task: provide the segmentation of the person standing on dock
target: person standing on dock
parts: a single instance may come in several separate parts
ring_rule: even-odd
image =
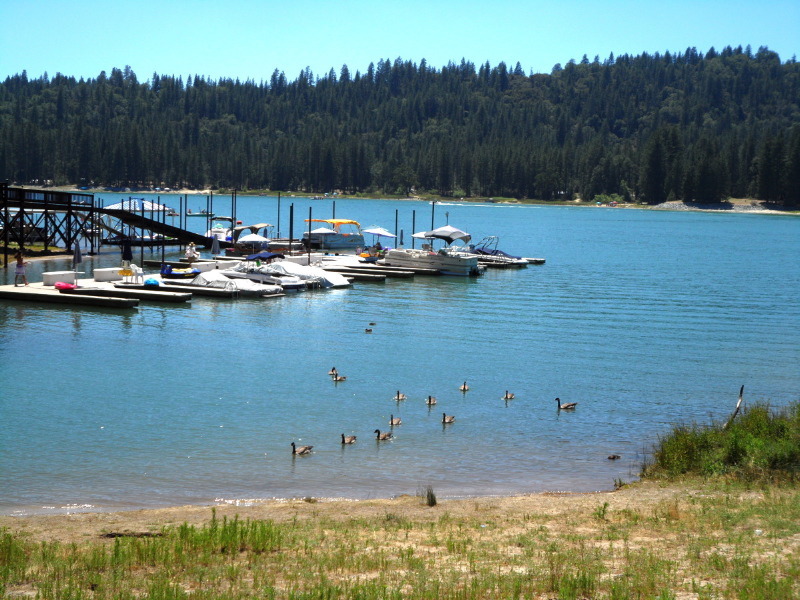
[[[21,250],[18,250],[16,255],[15,278],[15,282],[14,284],[17,288],[20,276],[25,286],[29,285],[27,280],[26,271],[27,262],[25,262]]]
[[[188,263],[190,264],[195,261],[199,259],[200,255],[195,246],[194,242],[190,242],[186,250],[185,255]]]

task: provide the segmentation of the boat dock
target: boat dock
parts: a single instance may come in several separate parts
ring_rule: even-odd
[[[90,286],[88,282],[77,288],[61,290],[60,294],[89,296],[93,295],[114,298],[125,298],[134,299],[151,302],[170,303],[181,303],[190,302],[192,297],[191,293],[183,291],[179,292],[163,290],[161,285],[156,288],[152,286],[143,286],[144,289],[137,288],[133,289],[123,286],[115,285],[112,287],[104,286],[100,287],[96,286]]]
[[[140,300],[136,298],[109,297],[90,293],[86,294],[63,294],[58,289],[41,284],[34,283],[27,286],[16,286],[10,285],[0,286],[0,299],[22,301],[33,303],[53,303],[125,309],[134,309],[138,307]]]

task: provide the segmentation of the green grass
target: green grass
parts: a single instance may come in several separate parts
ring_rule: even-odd
[[[215,509],[198,525],[186,523],[133,534],[111,532],[79,538],[78,542],[51,541],[51,528],[38,541],[33,535],[0,528],[0,597],[55,599],[148,599],[187,600],[265,598],[273,599],[378,600],[407,598],[423,600],[536,599],[626,599],[769,600],[800,597],[800,488],[797,484],[799,407],[795,405],[778,412],[759,405],[741,414],[730,426],[678,427],[661,441],[646,472],[657,481],[635,483],[600,500],[573,504],[562,498],[522,505],[516,511],[492,507],[492,500],[431,503],[432,488],[423,489],[410,504],[397,503],[371,511],[322,512],[323,504],[301,502],[285,520],[220,518]],[[672,492],[647,496],[665,488]]]
[[[27,595],[45,600],[66,598],[239,599],[243,598],[310,599],[451,599],[538,598],[557,599],[698,598],[762,600],[797,597],[800,591],[800,546],[794,541],[800,533],[800,494],[797,488],[767,486],[757,495],[741,484],[716,483],[672,499],[643,510],[607,502],[578,514],[507,516],[500,512],[451,515],[441,503],[433,510],[444,512],[430,520],[386,514],[355,517],[313,517],[283,521],[219,518],[214,511],[203,525],[184,524],[141,535],[108,534],[76,543],[26,540],[24,535],[0,530],[0,597]]]
[[[800,472],[800,403],[795,403],[779,411],[773,411],[767,405],[759,404],[748,409],[727,426],[717,423],[705,426],[697,425],[677,425],[671,433],[661,438],[653,452],[652,462],[643,467],[642,477],[675,477],[685,475],[722,476],[744,481],[796,481]]]

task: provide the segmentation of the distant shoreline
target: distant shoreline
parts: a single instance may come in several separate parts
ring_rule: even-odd
[[[596,208],[618,208],[652,210],[746,213],[755,214],[800,215],[800,209],[776,208],[764,201],[750,198],[732,198],[716,203],[704,203],[677,201],[670,201],[655,205],[631,203],[613,205],[605,204],[599,205],[591,201],[570,200],[558,200],[554,201],[529,199],[523,200],[504,198],[499,199],[478,197],[464,198],[432,196],[422,196],[394,197],[382,195],[369,196],[339,195],[324,198],[333,200],[340,199],[368,200],[377,199],[388,199],[400,201],[408,201],[484,203],[550,206],[576,206]],[[75,186],[57,186],[49,189],[67,192],[93,194],[107,193],[189,195],[208,195],[215,191],[210,189],[196,190],[184,188],[166,191],[162,190],[117,192],[107,192],[101,188],[80,189]],[[242,196],[280,196],[288,198],[320,199],[318,195],[293,192],[289,193],[270,191],[251,190],[238,192]],[[222,195],[230,194],[229,190],[220,190],[215,193]]]

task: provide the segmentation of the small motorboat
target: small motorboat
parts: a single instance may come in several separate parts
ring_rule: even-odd
[[[174,268],[170,265],[162,265],[160,273],[162,278],[167,279],[192,279],[198,275],[201,271],[196,268]]]

